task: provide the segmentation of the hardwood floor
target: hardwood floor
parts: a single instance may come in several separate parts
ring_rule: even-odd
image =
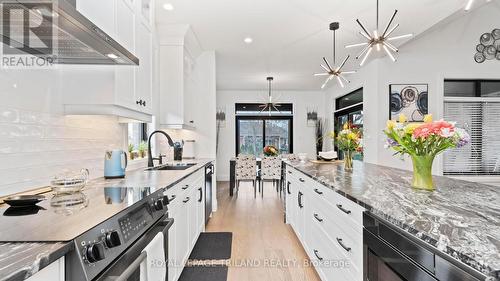
[[[233,197],[229,197],[229,182],[218,182],[218,211],[214,213],[207,226],[205,231],[224,231],[233,232],[233,239],[231,264],[228,271],[228,281],[259,281],[263,280],[276,281],[282,280],[291,281],[313,281],[320,280],[314,268],[304,266],[304,261],[307,260],[307,256],[290,226],[284,223],[283,202],[279,197],[271,183],[266,183],[263,199],[259,193],[255,199],[251,183],[241,183],[239,193]]]

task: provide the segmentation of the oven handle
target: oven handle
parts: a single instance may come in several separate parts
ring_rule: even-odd
[[[134,260],[123,272],[122,274],[115,279],[115,281],[126,281],[136,270],[147,257],[147,252],[142,252],[139,256],[139,257]]]

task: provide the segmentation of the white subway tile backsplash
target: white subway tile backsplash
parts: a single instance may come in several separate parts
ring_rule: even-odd
[[[23,110],[5,107],[0,107],[0,196],[6,195],[49,185],[51,178],[56,174],[67,171],[77,171],[83,168],[88,168],[92,178],[103,176],[104,150],[122,148],[125,126],[118,123],[117,117],[103,116],[67,116],[43,112]]]

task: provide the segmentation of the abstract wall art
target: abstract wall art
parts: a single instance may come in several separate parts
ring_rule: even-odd
[[[392,84],[389,86],[390,96],[390,110],[389,119],[396,119],[401,114],[405,114],[410,122],[423,122],[424,115],[428,113],[428,84]]]
[[[487,60],[500,60],[500,29],[495,29],[489,33],[485,33],[480,36],[479,43],[476,47],[476,52],[474,56],[474,60],[478,63],[482,63]]]

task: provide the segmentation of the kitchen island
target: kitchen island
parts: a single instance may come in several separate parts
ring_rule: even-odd
[[[314,182],[345,198],[394,226],[432,247],[436,251],[452,258],[470,269],[492,277],[486,280],[496,280],[500,266],[500,190],[493,186],[441,177],[434,177],[437,190],[433,192],[419,191],[411,188],[412,172],[355,161],[353,171],[345,171],[342,164],[316,164],[309,162],[287,162],[287,170],[304,184],[302,188],[311,189],[311,198],[325,192],[315,188]],[[299,198],[299,205],[311,203],[312,199],[307,199]],[[304,189],[299,192],[299,197],[303,197]],[[314,212],[316,219],[323,221],[324,217],[320,219]],[[343,205],[337,205],[341,210]],[[293,180],[289,185],[293,186]]]
[[[148,189],[150,193],[167,191],[193,174],[198,173],[208,164],[214,161],[213,159],[196,159],[188,162],[197,164],[185,170],[151,171],[145,171],[143,168],[127,172],[126,177],[121,179],[110,179],[98,178],[89,182],[82,192],[88,198],[88,204],[78,209],[68,207],[67,212],[63,209],[51,207],[51,200],[56,197],[51,193],[44,194],[47,200],[38,204],[41,208],[35,213],[22,217],[16,216],[5,205],[0,208],[1,215],[0,222],[3,226],[0,232],[1,241],[0,246],[0,280],[24,280],[34,275],[52,263],[74,250],[73,242],[66,239],[60,239],[60,241],[52,241],[32,242],[29,234],[35,232],[59,237],[70,236],[68,228],[76,228],[73,224],[64,228],[65,223],[69,223],[76,216],[80,218],[78,228],[84,231],[92,228],[114,215],[131,207],[130,202],[108,202],[105,207],[102,203],[113,198],[112,194],[107,194],[107,191],[111,191],[115,188],[131,188]],[[50,212],[53,219],[52,223],[36,223],[38,212]],[[17,223],[27,218],[34,223]],[[101,209],[96,210],[96,206]]]

